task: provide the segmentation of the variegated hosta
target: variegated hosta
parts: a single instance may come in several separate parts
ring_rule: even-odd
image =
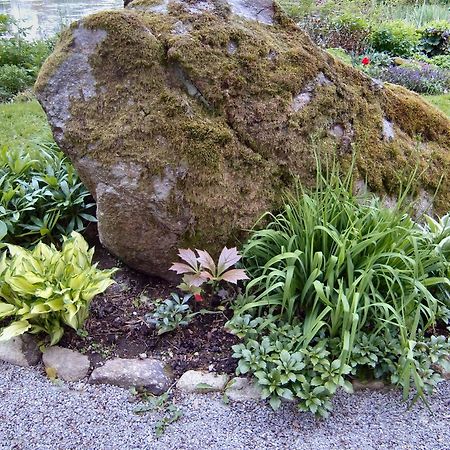
[[[173,263],[170,269],[178,274],[183,275],[183,281],[179,288],[185,291],[191,292],[195,294],[201,292],[201,286],[206,283],[213,283],[221,281],[225,281],[234,284],[241,280],[249,279],[243,269],[231,269],[241,258],[241,256],[235,247],[230,249],[224,247],[216,264],[211,256],[207,251],[201,250],[196,250],[197,256],[192,249],[179,249],[179,256],[185,263]]]
[[[89,250],[87,243],[79,233],[73,232],[69,238],[65,238],[60,251],[54,247],[39,243],[32,251],[13,245],[5,245],[0,261],[0,320],[5,320],[7,324],[1,331],[0,342],[25,333],[47,333],[50,337],[52,346],[60,340],[64,332],[63,325],[67,325],[75,329],[80,329],[88,316],[90,302],[98,294],[102,293],[113,283],[112,276],[116,270],[100,270],[92,261],[94,249]]]

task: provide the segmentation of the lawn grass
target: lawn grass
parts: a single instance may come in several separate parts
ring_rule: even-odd
[[[446,115],[450,117],[450,94],[443,94],[445,95],[427,96],[425,97],[429,102],[435,106],[443,111]]]
[[[38,102],[34,100],[35,101],[10,103],[0,104],[0,147],[6,146],[11,149],[16,148],[26,148],[35,147],[34,143],[52,142],[53,138],[44,112]]]

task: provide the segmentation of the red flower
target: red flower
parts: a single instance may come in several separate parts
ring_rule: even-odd
[[[362,59],[361,63],[362,61],[362,65],[366,65],[365,66],[370,64],[370,62],[371,62],[369,57],[366,56]]]
[[[202,302],[204,300],[201,294],[197,293],[195,294],[194,295],[195,301],[200,302]]]

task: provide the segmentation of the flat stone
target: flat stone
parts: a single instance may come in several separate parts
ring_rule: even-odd
[[[189,370],[183,374],[176,384],[177,388],[186,392],[200,392],[204,393],[209,392],[219,392],[224,390],[228,382],[229,378],[227,374],[218,374],[210,372]]]
[[[90,369],[90,362],[88,357],[76,351],[57,346],[53,346],[45,350],[43,357],[43,362],[46,368],[53,368],[56,372],[56,377],[65,381],[77,381],[86,377]]]
[[[234,401],[256,401],[261,399],[261,392],[254,383],[246,378],[240,377],[234,377],[230,382],[227,387],[226,392],[227,397]]]
[[[165,364],[160,361],[152,359],[139,360],[137,359],[125,359],[117,358],[106,362],[103,366],[95,369],[90,376],[89,382],[93,384],[108,384],[126,388],[134,387],[147,390],[155,395],[160,395],[167,391],[172,382],[172,374],[170,368]]]
[[[41,360],[42,354],[38,347],[37,342],[34,336],[25,333],[24,335],[16,337],[4,342],[0,342],[0,360],[6,361],[6,362],[20,366],[27,367],[35,365]]]

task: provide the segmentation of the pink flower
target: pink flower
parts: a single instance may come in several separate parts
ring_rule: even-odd
[[[195,296],[194,297],[195,301],[200,302],[202,302],[204,300],[201,294],[197,293],[193,295]]]
[[[370,62],[371,62],[369,57],[367,56],[365,56],[362,60],[361,62],[363,63],[361,64],[365,66],[370,64]]]

